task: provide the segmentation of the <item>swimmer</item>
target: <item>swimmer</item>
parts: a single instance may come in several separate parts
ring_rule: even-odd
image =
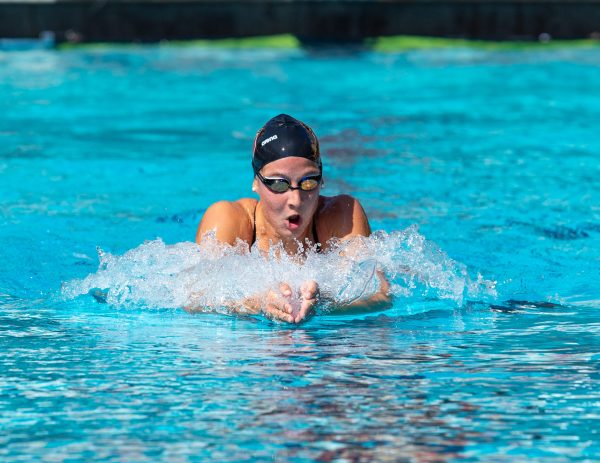
[[[254,174],[252,189],[260,199],[243,198],[233,202],[220,201],[211,205],[206,211],[199,225],[195,240],[199,244],[207,233],[214,232],[218,241],[232,245],[239,239],[246,242],[250,247],[256,243],[259,250],[266,254],[272,245],[280,243],[285,251],[294,256],[303,245],[315,246],[318,252],[327,252],[330,239],[346,240],[359,236],[369,236],[371,232],[367,217],[359,201],[348,195],[329,197],[320,195],[323,184],[323,173],[318,140],[313,131],[304,123],[288,115],[282,114],[271,119],[258,131],[254,143],[252,163]],[[311,315],[319,297],[319,283],[310,279],[302,284],[298,295],[294,295],[289,283],[281,282],[278,293],[271,291],[267,294],[245,299],[236,308],[243,312],[262,313],[271,318],[292,323],[299,323]],[[389,284],[379,272],[380,290],[368,299],[360,299],[338,310],[379,310],[390,307]]]

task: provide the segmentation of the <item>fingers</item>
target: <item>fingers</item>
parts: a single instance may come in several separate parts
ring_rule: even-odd
[[[313,280],[308,280],[302,284],[301,289],[302,296],[306,299],[318,298],[319,288],[317,282]]]
[[[313,280],[308,280],[303,283],[300,288],[300,292],[304,298],[310,299],[318,295],[319,289],[317,282]],[[285,297],[292,297],[293,293],[292,287],[288,283],[282,282],[280,285],[280,290],[281,294]]]
[[[281,307],[271,303],[266,305],[265,311],[266,315],[270,318],[277,320],[284,321],[290,323],[294,323],[294,318],[291,314],[291,307],[288,303]]]
[[[289,305],[289,296],[288,296],[281,294],[277,294],[275,291],[269,290],[266,296],[266,302],[269,303],[273,304],[280,305],[280,306],[284,304]]]
[[[267,292],[267,303],[264,312],[270,318],[291,323],[299,323],[311,315],[318,300],[319,292],[318,284],[313,280],[308,280],[301,285],[300,292],[300,307],[294,311],[293,306],[294,300],[292,300],[294,292],[291,286],[284,282],[280,283],[279,287],[280,295],[273,291]]]
[[[294,323],[298,323],[304,320],[308,317],[313,313],[313,309],[316,303],[316,299],[303,299],[300,309],[297,314],[293,317]]]
[[[316,303],[316,299],[304,299],[301,304],[300,308],[296,314],[293,313],[292,305],[288,304],[281,306],[274,303],[269,303],[264,310],[264,312],[269,318],[290,323],[299,323],[309,317],[313,313],[313,309]]]
[[[282,296],[273,291],[269,291],[266,296],[266,303],[263,311],[267,317],[276,320],[285,321],[293,324],[292,308],[291,304],[282,298]],[[280,288],[282,292],[287,288],[283,288],[284,284],[283,283]]]
[[[280,284],[280,290],[281,294],[285,297],[291,297],[293,293],[290,285],[284,282],[283,282],[281,283]]]
[[[300,291],[302,299],[300,310],[295,314],[293,314],[295,323],[298,323],[308,318],[314,311],[314,306],[317,304],[319,295],[319,288],[317,282],[313,280],[307,280],[301,286]]]

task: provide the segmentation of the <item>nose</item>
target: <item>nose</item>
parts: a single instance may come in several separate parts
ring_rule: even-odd
[[[301,203],[302,199],[302,190],[298,189],[290,189],[287,193],[287,199],[288,205],[295,209],[299,207]]]

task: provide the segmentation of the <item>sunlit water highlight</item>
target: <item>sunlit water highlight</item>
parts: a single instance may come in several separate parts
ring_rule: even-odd
[[[594,462],[599,454],[598,421],[600,354],[600,205],[597,123],[600,118],[600,53],[597,49],[497,52],[463,49],[378,54],[370,52],[178,49],[161,47],[105,48],[95,50],[0,52],[0,461],[192,462],[221,461]],[[213,201],[251,196],[249,152],[257,126],[281,111],[308,121],[321,139],[327,195],[351,193],[361,201],[376,232],[353,253],[309,254],[303,265],[292,259],[273,260],[208,243],[200,248],[190,242],[202,213]],[[190,300],[211,307],[289,279],[296,286],[309,275],[320,281],[333,301],[351,300],[372,291],[377,267],[393,282],[394,304],[387,312],[335,316],[325,306],[305,324],[294,326],[221,311],[191,315],[180,309]]]

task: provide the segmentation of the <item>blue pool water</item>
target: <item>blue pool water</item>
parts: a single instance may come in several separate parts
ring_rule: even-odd
[[[153,47],[117,47],[92,50],[0,52],[0,460],[5,461],[126,461],[130,462],[245,461],[569,462],[598,460],[600,417],[600,161],[600,49],[492,51],[457,49],[389,53],[328,51],[324,52]],[[255,131],[267,118],[287,112],[313,125],[325,156],[326,194],[351,193],[361,200],[377,233],[368,243],[368,252],[352,263],[337,256],[310,256],[303,268],[289,262],[267,263],[252,255],[214,258],[190,244],[203,211],[215,200],[251,196],[250,150]],[[244,295],[283,276],[295,282],[310,274],[340,300],[369,290],[369,276],[377,265],[385,270],[394,284],[394,308],[381,313],[335,316],[322,307],[316,317],[297,327],[220,313],[189,314],[180,309],[192,291],[209,289],[216,300]],[[93,287],[106,291],[108,303],[100,303],[86,292]],[[407,279],[399,270],[409,265],[421,278]]]

